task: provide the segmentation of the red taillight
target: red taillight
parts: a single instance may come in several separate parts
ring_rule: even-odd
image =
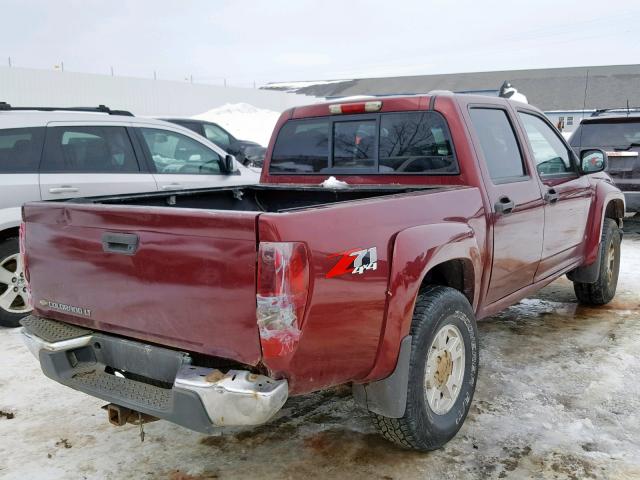
[[[304,243],[296,242],[260,242],[258,256],[257,304],[257,319],[264,358],[284,356],[292,352],[297,345],[300,334],[307,298],[309,278],[309,269],[307,252]]]
[[[329,110],[331,114],[349,114],[360,113],[375,112],[379,111],[382,107],[382,101],[368,101],[366,102],[349,103],[341,104],[335,104],[329,105]]]

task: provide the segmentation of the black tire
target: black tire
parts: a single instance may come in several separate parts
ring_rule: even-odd
[[[454,437],[463,424],[469,410],[475,389],[479,360],[479,349],[476,323],[472,309],[466,297],[455,289],[439,286],[429,286],[422,291],[417,299],[411,327],[412,343],[410,359],[409,376],[405,414],[400,418],[390,418],[372,413],[373,421],[379,432],[387,439],[403,447],[421,451],[437,450]],[[425,373],[428,351],[431,347],[436,335],[446,325],[455,325],[463,338],[465,357],[462,384],[454,404],[447,413],[437,415],[431,408],[426,398]]]
[[[10,237],[0,242],[0,266],[4,264],[8,258],[18,253],[19,253],[19,242],[17,237]],[[30,311],[25,311],[25,313],[13,313],[6,310],[0,306],[0,326],[4,327],[13,328],[18,327],[20,320],[26,316]],[[3,283],[0,283],[0,297],[9,288],[14,288]]]
[[[616,291],[619,273],[621,244],[621,236],[619,228],[617,224],[613,219],[605,218],[604,221],[599,256],[600,268],[599,275],[595,283],[586,283],[574,282],[574,289],[576,297],[581,304],[596,306],[606,304],[614,298]]]

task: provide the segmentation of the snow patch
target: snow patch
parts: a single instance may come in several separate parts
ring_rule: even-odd
[[[341,189],[348,188],[348,183],[337,179],[333,176],[331,176],[325,180],[321,183],[322,188]]]
[[[281,113],[275,111],[259,108],[247,103],[236,103],[234,104],[226,104],[203,113],[193,116],[193,118],[213,122],[220,125],[237,138],[243,140],[249,140],[257,142],[264,146],[268,145],[272,132]]]

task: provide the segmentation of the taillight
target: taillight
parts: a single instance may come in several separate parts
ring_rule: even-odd
[[[376,112],[381,110],[382,106],[382,101],[368,101],[366,102],[349,103],[339,104],[335,104],[329,105],[329,110],[331,114],[348,114],[359,113]]]
[[[30,307],[33,307],[32,303],[31,290],[29,283],[28,261],[26,253],[26,226],[25,222],[21,222],[19,229],[19,259],[18,268],[16,273],[20,274],[21,272],[24,276],[25,282],[25,287],[28,293],[27,298],[27,302]]]
[[[306,305],[309,280],[309,268],[307,252],[303,242],[260,242],[258,254],[257,293],[257,319],[264,358],[282,357],[294,351],[298,342]]]

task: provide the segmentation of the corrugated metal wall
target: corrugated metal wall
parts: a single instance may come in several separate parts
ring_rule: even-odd
[[[169,81],[43,70],[0,67],[0,101],[4,101],[16,106],[95,106],[103,104],[115,109],[125,109],[141,116],[190,116],[201,113],[228,103],[248,103],[258,107],[278,111],[294,106],[317,102],[317,98],[281,92],[247,88],[217,86],[184,82]]]

